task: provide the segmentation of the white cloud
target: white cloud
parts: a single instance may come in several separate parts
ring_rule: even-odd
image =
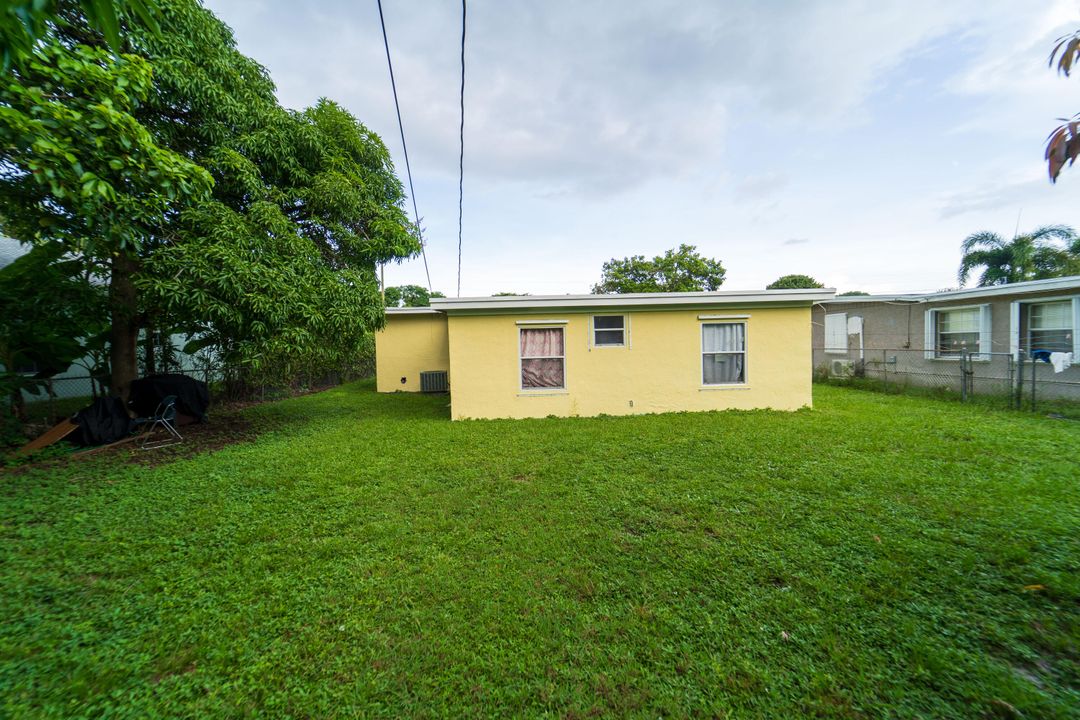
[[[467,168],[474,180],[565,186],[574,191],[613,192],[659,177],[677,178],[723,161],[733,109],[754,114],[756,122],[827,126],[855,122],[882,74],[988,5],[973,1],[942,3],[932,0],[865,3],[856,0],[749,4],[623,3],[535,3],[521,0],[476,6],[470,13],[466,99]],[[342,100],[396,146],[396,122],[388,111],[389,90],[377,19],[371,8],[330,2],[291,21],[296,5],[283,3],[243,3],[237,7],[220,0],[210,5],[238,28],[240,46],[271,68],[287,104],[307,104],[323,93]],[[458,18],[452,6],[425,5],[422,9],[387,6],[387,21],[408,137],[418,164],[448,175],[456,173],[458,117]]]
[[[738,200],[761,200],[774,197],[781,192],[788,182],[787,177],[781,173],[774,171],[745,177],[734,186],[734,197]]]
[[[1045,65],[1054,33],[1080,23],[1075,1],[1056,0],[1044,8],[1023,0],[773,0],[756,4],[646,0],[598,3],[510,1],[470,5],[466,110],[464,293],[584,291],[596,278],[603,259],[637,253],[651,255],[687,240],[726,263],[731,286],[761,286],[789,268],[842,286],[891,292],[947,285],[955,271],[959,240],[984,227],[1011,230],[1020,204],[1026,224],[1079,223],[1068,178],[1054,188],[1042,179],[1040,144],[1056,117],[1076,111],[1069,98],[1079,79],[1058,79]],[[286,105],[303,106],[324,95],[341,102],[383,137],[403,168],[376,6],[333,0],[308,5],[274,0],[209,0],[209,6],[235,28],[240,48],[270,68]],[[384,4],[421,213],[428,228],[429,260],[437,289],[455,286],[457,226],[458,6],[404,1]],[[419,261],[386,270],[392,284],[424,281]]]
[[[943,219],[1005,207],[1022,208],[1024,203],[1039,199],[1050,189],[1049,180],[1043,178],[991,183],[982,185],[974,189],[947,195],[941,200],[940,215]]]

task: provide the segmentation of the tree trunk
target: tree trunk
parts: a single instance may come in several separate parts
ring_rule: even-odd
[[[137,300],[136,289],[133,282],[133,276],[137,266],[136,261],[124,255],[119,255],[113,258],[109,291],[109,300],[111,321],[110,340],[111,390],[113,395],[120,398],[126,403],[130,392],[130,384],[137,376],[137,345],[139,326],[137,315]]]
[[[156,373],[156,360],[155,356],[156,344],[156,334],[152,326],[147,326],[144,335],[144,369],[146,375],[151,375]]]
[[[17,424],[25,421],[25,407],[23,394],[20,383],[15,380],[18,374],[15,374],[16,364],[13,353],[7,352],[6,347],[0,347],[0,364],[2,364],[6,372],[13,374],[11,379],[13,384],[10,396],[10,404],[12,415]],[[4,423],[0,421],[0,427]]]

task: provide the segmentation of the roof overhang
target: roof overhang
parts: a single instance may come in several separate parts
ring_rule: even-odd
[[[906,302],[915,303],[942,302],[992,297],[1062,291],[1080,291],[1080,276],[1067,276],[1067,277],[1028,281],[1003,285],[963,289],[929,293],[919,293],[895,295],[878,295],[837,297],[821,302],[837,304],[842,303]]]
[[[437,315],[441,312],[429,307],[391,307],[385,309],[385,313],[390,316],[402,316],[425,315]]]
[[[761,306],[784,307],[807,306],[832,299],[835,293],[835,289],[799,289],[793,290],[737,291],[669,293],[646,293],[591,295],[513,296],[457,298],[431,298],[432,309],[453,314],[494,314],[543,312],[554,310],[587,312],[594,310],[626,310],[653,311],[658,310]]]

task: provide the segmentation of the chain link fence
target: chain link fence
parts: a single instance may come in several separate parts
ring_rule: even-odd
[[[1038,411],[1080,420],[1080,365],[1059,371],[1049,362],[1048,354],[1037,352],[1034,356],[1022,350],[1015,355],[1008,352],[975,353],[963,352],[945,357],[928,357],[924,350],[906,348],[863,350],[860,358],[845,354],[831,355],[822,348],[814,348],[816,382],[865,388],[887,392],[938,396],[1007,409]]]

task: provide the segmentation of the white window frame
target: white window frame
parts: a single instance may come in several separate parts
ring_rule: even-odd
[[[1016,360],[1020,360],[1021,340],[1021,318],[1024,311],[1023,306],[1027,305],[1067,301],[1072,302],[1073,342],[1072,352],[1075,358],[1080,358],[1080,295],[1068,295],[1064,296],[1042,297],[1032,300],[1015,300],[1010,305],[1010,350]],[[1030,351],[1030,338],[1026,338],[1029,342],[1028,349]],[[1030,326],[1030,318],[1027,319]]]
[[[749,371],[748,356],[749,342],[748,323],[744,320],[737,320],[711,321],[700,321],[699,336],[699,359],[700,387],[707,388],[741,387],[749,384]],[[719,355],[717,354],[732,355],[741,354],[743,358],[743,376],[742,381],[729,383],[705,383],[704,360],[705,355]],[[712,325],[741,325],[743,329],[743,343],[744,347],[743,351],[720,352],[706,352],[704,346],[704,335],[705,327]]]
[[[849,339],[847,331],[848,325],[847,313],[827,313],[825,316],[824,329],[824,342],[825,348],[824,352],[827,354],[848,355],[849,351]],[[840,318],[839,322],[842,326],[844,330],[844,342],[843,347],[834,345],[830,346],[829,323],[829,317],[834,318]]]
[[[1069,322],[1069,326],[1058,328],[1043,328],[1039,330],[1064,330],[1071,333],[1073,346],[1071,350],[1075,350],[1076,344],[1077,320],[1075,316],[1076,298],[1049,298],[1025,303],[1026,340],[1026,348],[1029,353],[1034,349],[1032,343],[1032,311],[1034,307],[1042,305],[1065,304],[1068,309],[1066,315]]]
[[[621,313],[599,313],[591,315],[589,324],[590,328],[589,337],[590,348],[622,348],[629,347],[629,316]],[[601,344],[596,341],[596,334],[598,331],[603,332],[613,332],[618,329],[612,328],[596,328],[594,320],[598,317],[620,317],[623,321],[623,325],[621,329],[622,335],[622,341],[619,343],[607,343]]]
[[[973,361],[986,362],[991,361],[992,343],[992,325],[991,304],[985,304],[941,307],[926,310],[924,318],[924,354],[927,359],[946,361],[958,361],[962,359],[962,354],[948,355],[941,355],[939,348],[939,337],[938,326],[940,313],[965,310],[977,310],[979,319],[977,348],[969,351]]]
[[[517,353],[519,357],[519,367],[518,378],[520,391],[527,394],[534,393],[548,393],[565,391],[567,387],[567,364],[566,360],[567,336],[565,323],[529,323],[524,327],[525,323],[518,323]],[[559,329],[563,335],[563,354],[559,356],[523,356],[521,352],[521,340],[522,332],[528,330],[538,330],[541,329]],[[563,366],[563,382],[561,386],[527,387],[523,385],[523,361],[529,359],[561,359]]]

